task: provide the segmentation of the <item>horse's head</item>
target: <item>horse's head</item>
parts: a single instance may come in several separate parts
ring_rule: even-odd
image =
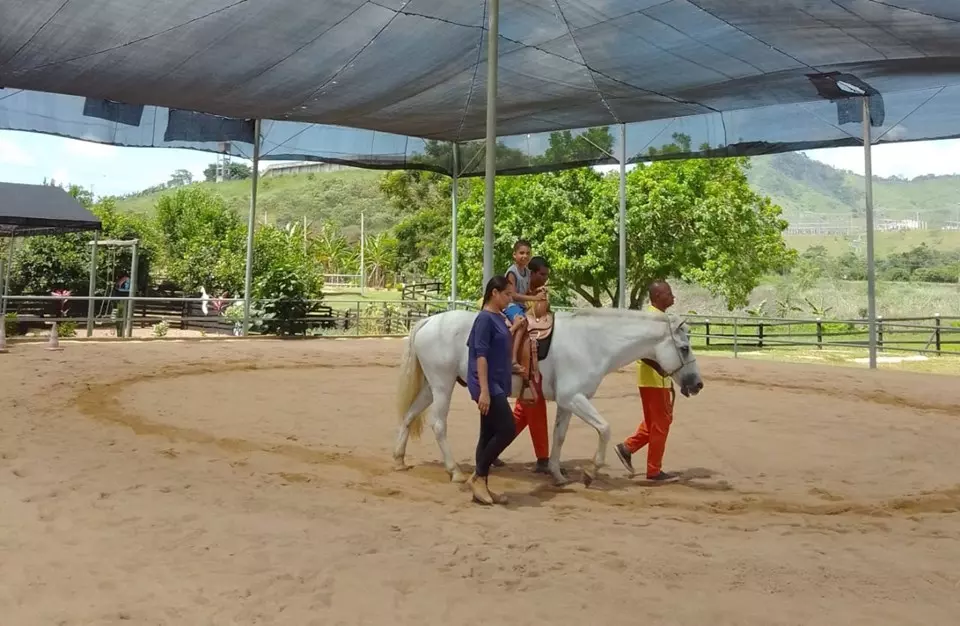
[[[695,355],[692,350],[688,328],[684,320],[671,318],[667,322],[668,332],[656,346],[655,350],[657,363],[660,367],[662,375],[671,377],[679,387],[682,394],[686,397],[698,394],[704,386]]]

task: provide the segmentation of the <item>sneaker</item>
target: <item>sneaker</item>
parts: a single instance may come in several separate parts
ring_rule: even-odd
[[[497,458],[492,461],[491,465],[495,467],[501,467],[505,466],[505,462],[498,458]]]
[[[679,475],[672,473],[662,471],[657,474],[653,476],[647,476],[647,480],[658,482],[671,482],[675,481],[679,479]]]
[[[631,459],[632,455],[623,443],[620,443],[615,446],[615,453],[623,465],[632,477],[635,473]]]
[[[534,473],[543,474],[549,474],[548,459],[538,459],[535,466],[533,470]]]

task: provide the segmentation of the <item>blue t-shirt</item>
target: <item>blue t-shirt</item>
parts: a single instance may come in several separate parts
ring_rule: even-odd
[[[472,399],[477,401],[481,392],[477,368],[477,357],[485,356],[488,364],[488,389],[491,396],[504,395],[509,397],[512,385],[512,344],[510,332],[502,315],[481,310],[476,317],[467,341],[468,349],[468,364],[467,383]]]

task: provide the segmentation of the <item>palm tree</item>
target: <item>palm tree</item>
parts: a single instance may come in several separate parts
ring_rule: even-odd
[[[392,278],[396,270],[398,241],[386,233],[380,233],[371,237],[367,237],[365,249],[365,262],[367,266],[367,275],[370,286],[382,288],[386,286],[388,278]]]

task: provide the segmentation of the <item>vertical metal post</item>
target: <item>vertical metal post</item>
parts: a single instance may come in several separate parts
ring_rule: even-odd
[[[451,308],[455,308],[458,297],[457,273],[458,269],[458,191],[459,169],[459,144],[455,142],[452,144],[453,152],[453,169],[451,193],[451,279],[450,295]]]
[[[5,285],[6,267],[3,259],[0,259],[0,317],[1,318],[5,315],[6,299],[6,289]],[[0,325],[4,321],[0,319]]]
[[[486,118],[485,167],[485,195],[483,261],[483,289],[494,274],[494,235],[495,201],[496,149],[496,138],[498,62],[499,12],[499,0],[489,0],[489,12],[487,46],[487,66]]]
[[[626,165],[627,157],[625,124],[621,124],[621,142],[619,174],[619,218],[618,222],[619,236],[619,253],[618,286],[619,299],[617,306],[622,309],[626,309],[626,181]]]
[[[10,236],[8,247],[8,257],[5,270],[2,275],[3,285],[3,292],[4,296],[0,302],[0,317],[5,317],[7,310],[7,298],[10,294],[10,276],[12,272],[15,250],[15,239]]]
[[[865,180],[866,228],[867,297],[869,340],[869,369],[877,369],[877,337],[876,292],[874,256],[874,225],[871,142],[871,127],[869,97],[865,95],[862,99],[863,109],[863,133]]]
[[[138,272],[138,261],[139,240],[133,240],[129,291],[128,292],[128,302],[125,329],[125,337],[132,337],[133,319],[135,311],[135,297],[137,288]]]
[[[254,125],[253,165],[251,176],[251,194],[250,209],[248,217],[248,225],[244,290],[244,308],[242,336],[247,336],[250,328],[250,313],[252,294],[253,257],[254,247],[254,234],[256,223],[256,207],[259,172],[259,162],[261,138],[261,121],[257,118]]]
[[[94,329],[94,322],[96,307],[96,302],[94,299],[96,289],[97,255],[98,251],[99,231],[94,231],[93,239],[91,243],[88,296],[89,295],[87,315],[86,336],[92,337]]]
[[[361,216],[360,251],[360,292],[362,297],[365,296],[367,277],[365,265],[365,218],[364,211],[361,211]]]

